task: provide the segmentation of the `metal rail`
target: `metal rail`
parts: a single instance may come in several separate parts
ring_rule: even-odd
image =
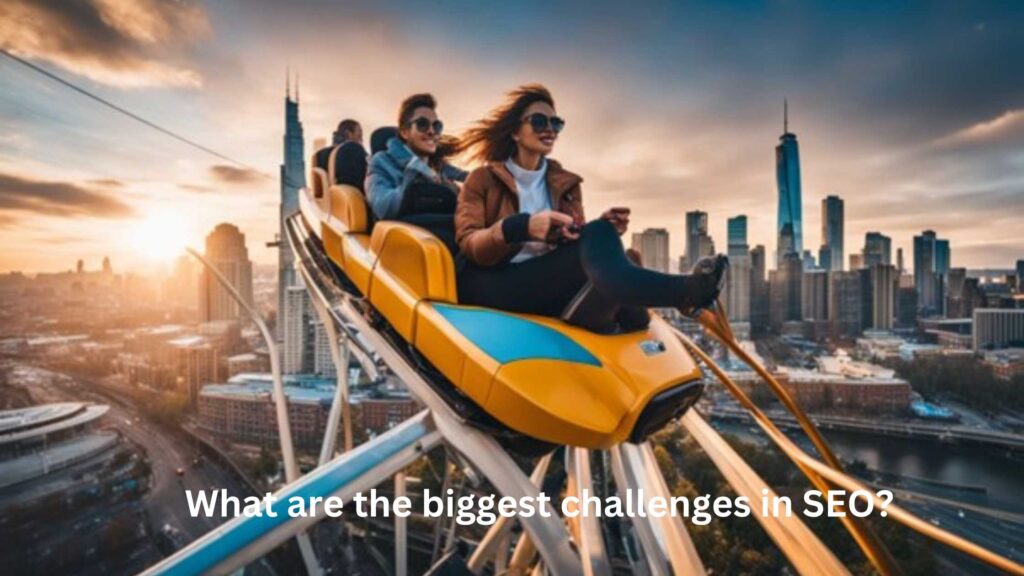
[[[565,447],[565,467],[567,478],[567,496],[577,497],[577,516],[568,520],[574,539],[578,543],[585,576],[611,576],[612,570],[604,545],[604,540],[598,516],[587,512],[587,499],[595,497],[590,462],[590,452],[587,448],[573,447]]]
[[[874,506],[881,508],[884,503],[876,497],[871,489],[843,472],[836,470],[808,455],[791,440],[762,412],[745,392],[698,346],[684,334],[676,330],[676,335],[715,375],[722,384],[752,416],[770,440],[804,472],[813,483],[816,479],[828,486],[828,482],[849,491],[864,490],[869,493]],[[891,502],[886,508],[889,517],[923,535],[979,560],[1007,573],[1024,575],[1024,567],[1017,563],[921,519]]]
[[[260,315],[240,294],[228,279],[207,259],[192,248],[186,248],[187,252],[197,259],[229,294],[242,311],[246,313],[257,327],[268,349],[273,385],[273,397],[286,480],[290,483],[298,479],[299,475],[291,432],[287,401],[284,391],[278,349],[269,329]],[[299,533],[296,538],[308,574],[317,575],[322,573],[309,537],[304,533]]]
[[[752,514],[783,553],[798,573],[810,575],[829,574],[843,575],[850,573],[821,540],[796,516],[788,517],[763,516],[754,506],[763,498],[771,499],[776,495],[759,476],[726,441],[692,409],[682,418],[681,423],[702,448],[738,495],[747,497],[754,508]]]
[[[537,496],[537,489],[495,439],[466,424],[423,378],[417,369],[392,347],[391,343],[373,328],[362,312],[354,306],[351,297],[332,285],[314,261],[309,251],[309,233],[299,213],[286,218],[286,231],[297,258],[298,267],[312,298],[321,298],[326,304],[337,326],[347,332],[353,343],[357,332],[404,384],[409,390],[431,413],[435,424],[449,446],[460,453],[482,473],[500,494],[520,498]],[[580,558],[571,545],[568,533],[563,523],[554,515],[547,517],[537,514],[519,520],[539,551],[549,569],[558,574],[574,575],[582,574]]]
[[[755,371],[766,383],[776,397],[796,419],[820,455],[831,468],[840,471],[844,470],[841,463],[817,428],[795,400],[781,384],[758,362],[740,346],[733,333],[725,310],[720,301],[716,300],[713,310],[704,309],[697,319],[705,330],[727,347]],[[902,575],[902,570],[880,538],[863,519],[847,514],[839,518],[874,567],[884,576]],[[829,488],[828,484],[819,476],[804,470],[813,484],[820,490],[826,492]]]
[[[432,448],[440,444],[441,438],[427,411],[423,411],[387,432],[283,487],[275,495],[279,504],[274,507],[276,518],[266,515],[249,517],[241,516],[228,521],[181,550],[145,571],[144,576],[168,575],[229,574],[264,556],[286,540],[304,532],[323,517],[322,508],[308,517],[292,517],[286,513],[288,500],[294,497],[301,498],[308,503],[314,498],[340,497],[347,504],[356,493],[368,490],[421,457]]]
[[[346,500],[394,475],[397,493],[404,489],[403,469],[443,441],[454,456],[484,475],[501,495],[535,498],[552,456],[540,459],[529,479],[493,438],[466,424],[437,394],[402,354],[364,316],[365,303],[334,286],[321,253],[314,255],[309,231],[298,214],[286,218],[286,232],[317,313],[332,338],[332,359],[339,368],[338,385],[321,454],[321,467],[302,478],[292,477],[276,495],[278,499],[340,496]],[[489,530],[467,563],[472,572],[481,573],[492,558],[496,572],[507,567],[509,572],[608,576],[611,572],[599,519],[592,515],[569,519],[568,531],[561,518],[536,516],[519,519],[524,528],[510,561],[508,551],[513,520],[501,517]],[[700,319],[704,327],[762,375],[808,432],[826,463],[811,457],[785,436],[711,358],[678,330],[675,335],[706,365],[758,423],[768,436],[820,489],[866,490],[876,507],[883,504],[869,488],[837,469],[839,463],[811,422],[781,386],[736,343],[720,308],[717,315],[707,312]],[[144,574],[230,573],[265,555],[283,541],[304,533],[321,515],[293,518],[281,513],[275,519],[268,516],[234,518]],[[351,450],[347,372],[349,353],[355,354],[368,371],[386,364],[427,409],[374,440]],[[644,560],[634,568],[655,575],[704,573],[704,566],[681,520],[672,514],[631,518]],[[845,567],[798,517],[765,517],[755,512],[756,518],[799,574],[849,574]],[[695,411],[689,411],[680,421],[738,494],[759,502],[768,486]],[[621,444],[609,450],[612,471],[622,498],[627,490],[671,498],[650,444]],[[1007,572],[1024,575],[1024,567],[929,523],[891,503],[885,511],[903,525]],[[594,496],[589,450],[566,447],[567,495]],[[272,340],[268,339],[275,391],[287,477],[290,459],[297,475],[287,422],[287,409]],[[883,574],[897,573],[899,569],[870,533],[847,524],[861,548]],[[346,452],[332,460],[339,422],[345,424]],[[396,525],[396,569],[402,574],[406,559]],[[240,302],[267,338],[270,333],[252,308]],[[223,284],[227,281],[210,266]]]

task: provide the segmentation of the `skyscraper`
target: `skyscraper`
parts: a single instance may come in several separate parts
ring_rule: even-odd
[[[950,265],[950,251],[948,240],[939,239],[934,231],[926,230],[920,235],[914,237],[914,275],[915,287],[918,292],[918,302],[921,314],[927,316],[941,313],[943,306],[944,278],[948,273]]]
[[[783,325],[788,322],[802,320],[802,310],[801,299],[803,266],[801,258],[797,254],[789,253],[778,269],[769,272],[769,285],[768,289],[770,301],[769,312],[769,320],[772,327],[776,332],[781,333]]]
[[[640,233],[632,233],[632,248],[641,254],[644,267],[664,273],[669,273],[669,232],[663,228],[649,228]]]
[[[310,372],[315,359],[315,335],[313,331],[313,312],[307,291],[304,286],[297,284],[285,288],[285,295],[284,306],[279,323],[281,328],[284,345],[282,349],[282,373],[287,374],[298,374]]]
[[[963,318],[968,317],[963,315],[964,308],[963,303],[964,288],[966,279],[966,268],[951,268],[947,276],[946,282],[947,286],[945,302],[945,315],[949,318]]]
[[[221,223],[206,237],[205,258],[222,274],[241,296],[246,303],[252,305],[253,299],[252,264],[249,258],[245,242],[245,237],[236,226],[226,223]],[[223,288],[211,272],[204,268],[201,276],[199,288],[199,313],[201,322],[208,322],[220,320],[239,320],[242,316],[243,312],[225,288]]]
[[[747,243],[747,217],[743,214],[727,220],[727,240],[728,255],[731,259],[734,257],[741,256],[745,257],[748,255],[749,247]]]
[[[757,245],[749,252],[750,266],[750,321],[752,333],[762,333],[767,327],[768,323],[769,293],[766,278],[766,251],[764,245]]]
[[[842,199],[835,195],[824,198],[822,202],[822,245],[819,255],[819,266],[828,271],[842,271],[845,257],[844,248],[844,203]]]
[[[686,269],[692,268],[700,258],[713,255],[715,251],[713,242],[708,233],[708,216],[706,212],[698,211],[691,211],[686,214]]]
[[[795,135],[788,131],[788,102],[784,102],[784,131],[776,148],[776,169],[778,192],[778,222],[777,262],[780,267],[787,253],[793,252],[799,255],[803,253],[802,220],[802,197],[798,143]]]
[[[828,314],[834,335],[838,337],[855,337],[860,335],[862,327],[862,277],[860,271],[855,270],[846,272],[840,271],[830,272],[828,294],[829,307]]]
[[[730,321],[737,322],[749,322],[751,311],[751,269],[749,253],[749,246],[747,242],[747,218],[743,214],[727,220],[728,242],[728,254],[730,261],[730,270],[727,276],[727,283],[726,294],[727,298],[726,309]]]
[[[1020,293],[1024,293],[1024,259],[1018,259],[1016,262],[1017,291]]]
[[[867,268],[872,268],[875,264],[891,265],[891,238],[878,232],[867,232],[865,236],[865,242],[863,250],[863,266]]]
[[[287,312],[286,297],[288,287],[296,285],[296,275],[294,267],[294,257],[286,239],[284,219],[298,209],[298,192],[305,184],[305,168],[303,127],[299,117],[298,87],[294,100],[292,99],[289,76],[286,80],[285,118],[285,131],[283,141],[284,162],[280,167],[280,200],[278,256],[279,260],[278,281],[278,328],[288,322],[284,316]],[[282,330],[278,329],[278,338],[283,338]]]
[[[278,288],[278,338],[283,340],[282,353],[282,369],[285,374],[311,373],[316,370],[316,357],[315,350],[317,339],[326,340],[326,334],[316,334],[325,329],[323,325],[315,322],[315,315],[304,284],[296,274],[293,252],[285,239],[284,219],[297,210],[299,190],[305,186],[305,161],[303,128],[299,115],[299,103],[298,84],[293,99],[289,79],[286,83],[284,151],[284,162],[280,167],[280,218]]]
[[[945,239],[936,239],[935,244],[935,272],[943,277],[949,274],[951,257],[950,250],[949,241]]]
[[[895,267],[890,264],[881,264],[871,266],[872,298],[872,327],[877,330],[893,330],[896,313],[896,300],[897,278]]]
[[[828,279],[828,274],[824,269],[803,270],[801,285],[801,316],[804,321],[825,321],[828,317],[828,301],[827,297]]]

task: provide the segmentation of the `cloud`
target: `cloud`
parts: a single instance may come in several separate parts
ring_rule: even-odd
[[[84,0],[72,1],[50,0],[6,0],[0,4],[0,46],[25,57],[48,61],[72,72],[111,86],[134,88],[163,86],[182,87],[199,87],[202,83],[201,75],[187,64],[167,60],[191,41],[208,34],[209,26],[205,12],[192,2],[173,2],[169,0]]]
[[[106,178],[102,179],[98,179],[90,180],[88,183],[107,188],[121,188],[125,185],[123,182],[117,179],[111,178]]]
[[[12,174],[0,173],[0,210],[7,212],[15,211],[35,213],[41,215],[66,217],[87,216],[106,218],[125,218],[135,214],[134,209],[116,198],[79,185],[67,182],[35,180]],[[0,214],[3,217],[11,218],[11,214]]]
[[[948,145],[977,144],[995,142],[1019,136],[1024,136],[1024,109],[1016,109],[1007,111],[995,118],[977,123],[940,139],[935,144],[942,146]]]
[[[183,183],[179,183],[177,186],[181,189],[189,192],[200,193],[206,193],[213,192],[214,188],[205,185],[197,184]]]
[[[254,170],[246,168],[240,168],[228,165],[214,165],[209,168],[212,175],[218,181],[230,184],[250,184],[261,181],[265,178],[263,174]]]

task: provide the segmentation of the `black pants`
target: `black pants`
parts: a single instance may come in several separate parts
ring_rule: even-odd
[[[687,277],[651,271],[635,265],[627,257],[620,239],[613,225],[603,219],[589,222],[582,230],[580,239],[523,262],[494,267],[480,267],[465,262],[457,276],[460,302],[522,313],[532,313],[550,316],[559,316],[589,280],[602,297],[622,308],[675,307],[682,304],[687,290]]]

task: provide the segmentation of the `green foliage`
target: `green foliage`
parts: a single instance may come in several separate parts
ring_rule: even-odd
[[[751,502],[752,516],[745,518],[716,518],[706,526],[686,525],[709,573],[756,576],[795,572],[755,519],[758,503]],[[679,427],[672,427],[661,432],[652,439],[656,458],[673,495],[691,498],[704,494],[735,497],[735,492],[696,442]],[[773,447],[763,447],[726,435],[733,449],[779,494],[789,496],[794,503],[794,512],[810,485],[792,462]],[[909,576],[938,573],[935,557],[927,541],[894,522],[879,518],[869,518],[869,522]],[[874,574],[873,569],[841,522],[827,518],[803,519],[808,526],[854,574]]]
[[[936,356],[922,358],[909,362],[902,362],[897,367],[898,374],[910,382],[913,389],[925,396],[932,396],[940,394],[952,396],[967,406],[984,411],[1024,411],[1024,375],[1019,374],[1009,381],[996,377],[992,369],[977,359],[960,357]]]

